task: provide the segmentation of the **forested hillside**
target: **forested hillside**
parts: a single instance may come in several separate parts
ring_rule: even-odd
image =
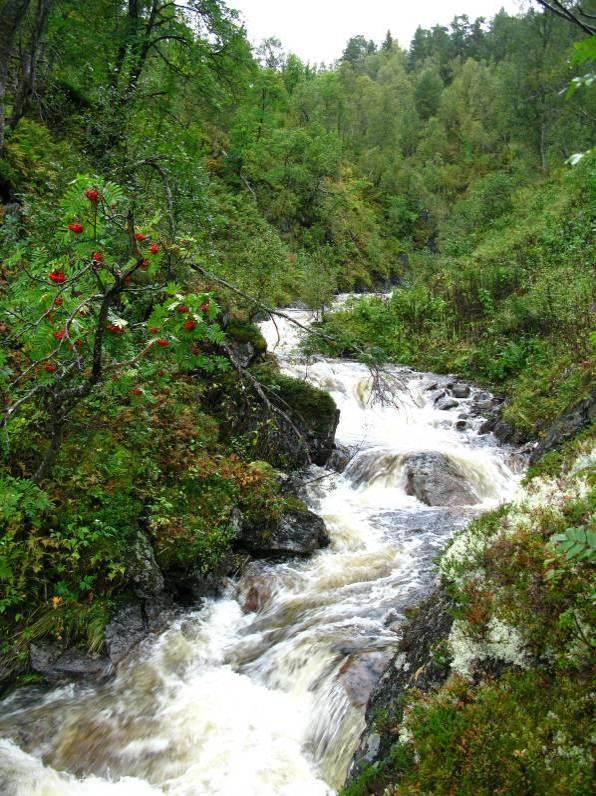
[[[353,37],[332,66],[305,64],[273,38],[252,50],[237,13],[221,0],[0,0],[0,388],[2,400],[0,450],[0,679],[6,683],[35,681],[29,647],[41,640],[98,653],[104,649],[106,624],[123,605],[142,604],[145,624],[174,603],[190,604],[242,567],[248,554],[272,553],[271,538],[287,518],[313,519],[279,473],[326,462],[338,417],[330,396],[280,374],[255,324],[272,308],[297,304],[323,311],[339,292],[382,292],[324,317],[306,346],[310,353],[353,356],[377,367],[389,361],[461,377],[488,386],[507,399],[501,420],[504,438],[517,444],[544,437],[557,419],[581,403],[583,427],[593,384],[594,232],[596,205],[595,35],[535,3],[515,17],[501,11],[491,20],[456,17],[449,27],[418,28],[411,43]],[[544,517],[524,560],[542,572],[547,566],[536,547],[555,532],[588,527],[594,504],[574,493],[574,514],[562,508],[550,527]],[[401,777],[415,794],[414,758],[406,752],[391,761],[380,780],[366,774],[353,792],[379,792]],[[555,608],[563,616],[576,598],[587,604],[588,554]],[[585,677],[585,658],[563,661],[562,645],[582,642],[550,625],[561,669],[570,664]],[[561,793],[589,792],[580,765],[561,774]],[[541,465],[551,475],[572,462],[570,451]],[[429,774],[429,792],[454,793],[450,771],[438,785]],[[495,579],[507,580],[490,555],[482,563]],[[468,590],[464,597],[483,611],[489,598]],[[416,708],[431,730],[437,705]],[[423,767],[439,753],[431,743],[422,749]],[[586,452],[586,431],[571,450]],[[526,685],[534,701],[541,684]],[[585,697],[573,691],[574,707]]]

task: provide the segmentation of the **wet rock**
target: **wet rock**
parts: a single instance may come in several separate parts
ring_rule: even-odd
[[[464,430],[467,428],[468,424],[466,420],[464,419],[458,419],[455,424],[455,428],[458,430]]]
[[[265,574],[261,574],[246,578],[239,596],[242,606],[243,613],[255,613],[261,610],[271,597],[272,593],[271,579]]]
[[[82,651],[71,649],[65,650],[59,646],[48,642],[40,641],[30,645],[29,655],[31,668],[36,672],[40,674],[49,682],[53,683],[69,679],[79,679],[91,677],[95,678],[104,676],[109,673],[111,666],[110,660],[103,656],[94,656]]]
[[[459,402],[453,398],[446,395],[435,401],[435,405],[438,409],[443,410],[449,410],[458,406]]]
[[[543,455],[549,451],[558,449],[563,443],[572,438],[578,433],[596,420],[596,392],[590,396],[562,414],[548,430],[538,445],[532,453],[530,461],[534,463]]]
[[[113,664],[117,664],[126,657],[133,647],[137,644],[147,635],[149,628],[140,604],[130,604],[121,609],[111,620],[107,625],[105,631],[105,640],[108,656]]]
[[[376,765],[389,755],[396,741],[403,710],[403,696],[412,688],[428,691],[437,688],[444,682],[450,671],[449,666],[442,656],[434,654],[441,642],[447,638],[453,620],[451,616],[452,603],[443,591],[437,590],[424,602],[405,626],[403,636],[392,658],[377,684],[367,705],[366,714],[366,725],[350,768],[347,785],[354,779],[365,765]],[[379,724],[376,719],[382,715],[384,720]]]
[[[281,487],[282,494],[286,496],[291,496],[301,501],[307,500],[307,489],[305,483],[307,476],[307,470],[299,470],[289,474],[278,472],[277,476]]]
[[[324,521],[318,516],[309,510],[295,509],[285,513],[274,527],[265,529],[244,529],[237,543],[256,557],[267,558],[283,558],[297,556],[305,557],[310,555],[319,549],[328,546],[330,541]]]
[[[493,417],[484,421],[480,426],[478,430],[478,434],[482,435],[490,433],[494,430],[497,420],[497,419]]]
[[[276,402],[291,421],[292,426],[280,415],[276,416],[277,431],[274,439],[269,439],[267,449],[259,452],[260,457],[283,470],[299,469],[307,464],[305,453],[311,462],[321,466],[326,464],[333,451],[336,429],[339,422],[339,411],[333,399],[328,393],[313,386],[305,381],[291,378],[273,370],[271,367],[261,365],[254,368],[253,373],[271,394],[276,396]],[[257,418],[246,417],[249,425],[256,421],[261,428],[262,424]]]
[[[407,494],[415,496],[424,503],[430,506],[443,506],[472,505],[479,502],[472,489],[466,481],[464,473],[446,455],[432,451],[424,451],[407,455],[404,459],[403,464],[407,479],[406,490]]]
[[[199,569],[169,569],[166,574],[166,588],[178,604],[198,608],[204,599],[221,596],[228,584],[230,577],[242,571],[247,559],[229,550],[220,560],[217,566],[213,568],[207,573]],[[239,539],[242,533],[240,525],[235,538]]]
[[[474,400],[474,404],[473,411],[479,414],[493,410],[497,405],[493,399],[491,398],[484,400]]]
[[[451,391],[452,395],[456,398],[465,398],[469,397],[471,393],[471,389],[469,385],[459,382],[455,382],[451,387]]]
[[[353,454],[351,450],[347,446],[341,445],[336,443],[327,464],[329,468],[341,474],[346,468],[352,458]]]
[[[164,577],[156,561],[153,549],[148,537],[144,532],[139,530],[130,548],[130,558],[128,562],[128,573],[134,586],[134,592],[138,597],[146,599],[156,597],[164,591]]]
[[[340,669],[339,677],[352,705],[359,707],[366,705],[381,676],[387,667],[393,655],[392,651],[384,650],[380,651],[369,651],[347,659]]]
[[[513,445],[520,445],[527,440],[526,434],[498,417],[493,421],[492,431],[500,442]]]

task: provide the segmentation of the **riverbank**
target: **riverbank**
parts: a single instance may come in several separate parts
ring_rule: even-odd
[[[455,537],[439,560],[441,583],[439,590],[419,606],[405,628],[400,645],[367,706],[367,725],[352,766],[344,796],[370,794],[459,793],[587,794],[592,792],[591,698],[594,610],[591,598],[596,540],[591,529],[595,504],[593,439],[569,444],[552,459],[540,463],[514,502],[480,518]]]

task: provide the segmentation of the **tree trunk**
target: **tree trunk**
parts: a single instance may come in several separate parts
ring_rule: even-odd
[[[5,124],[5,112],[4,105],[11,57],[17,33],[28,11],[30,4],[30,0],[0,0],[0,153],[4,146]]]
[[[31,98],[35,91],[38,65],[41,52],[41,40],[47,24],[48,17],[55,0],[38,0],[37,7],[27,46],[22,61],[19,87],[14,100],[13,109],[9,123],[9,128],[14,129],[18,122],[27,111]]]

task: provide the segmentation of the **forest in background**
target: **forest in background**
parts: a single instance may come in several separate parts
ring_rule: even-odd
[[[520,439],[540,436],[557,417],[588,395],[593,378],[594,251],[596,94],[593,86],[594,36],[536,5],[515,17],[502,12],[490,21],[456,17],[450,25],[418,30],[406,50],[388,35],[380,44],[354,36],[334,66],[307,65],[272,38],[253,51],[236,14],[220,0],[88,0],[0,0],[0,387],[3,403],[0,473],[0,649],[3,677],[36,680],[27,665],[29,645],[41,639],[101,651],[106,622],[122,604],[138,598],[138,555],[153,554],[166,577],[229,568],[236,508],[254,528],[268,528],[297,503],[283,492],[275,469],[301,466],[313,452],[291,456],[282,442],[306,418],[307,432],[334,412],[323,395],[282,377],[263,355],[263,341],[253,324],[267,307],[299,302],[321,311],[338,291],[394,290],[391,299],[369,298],[322,321],[329,342],[310,346],[326,353],[361,356],[374,365],[390,360],[484,382],[508,397],[504,415]],[[561,615],[584,593],[585,573],[575,571],[569,592],[557,574]],[[581,499],[570,522],[581,528],[592,506]],[[567,461],[563,455],[544,466],[554,471]],[[545,525],[531,544],[553,533]]]

